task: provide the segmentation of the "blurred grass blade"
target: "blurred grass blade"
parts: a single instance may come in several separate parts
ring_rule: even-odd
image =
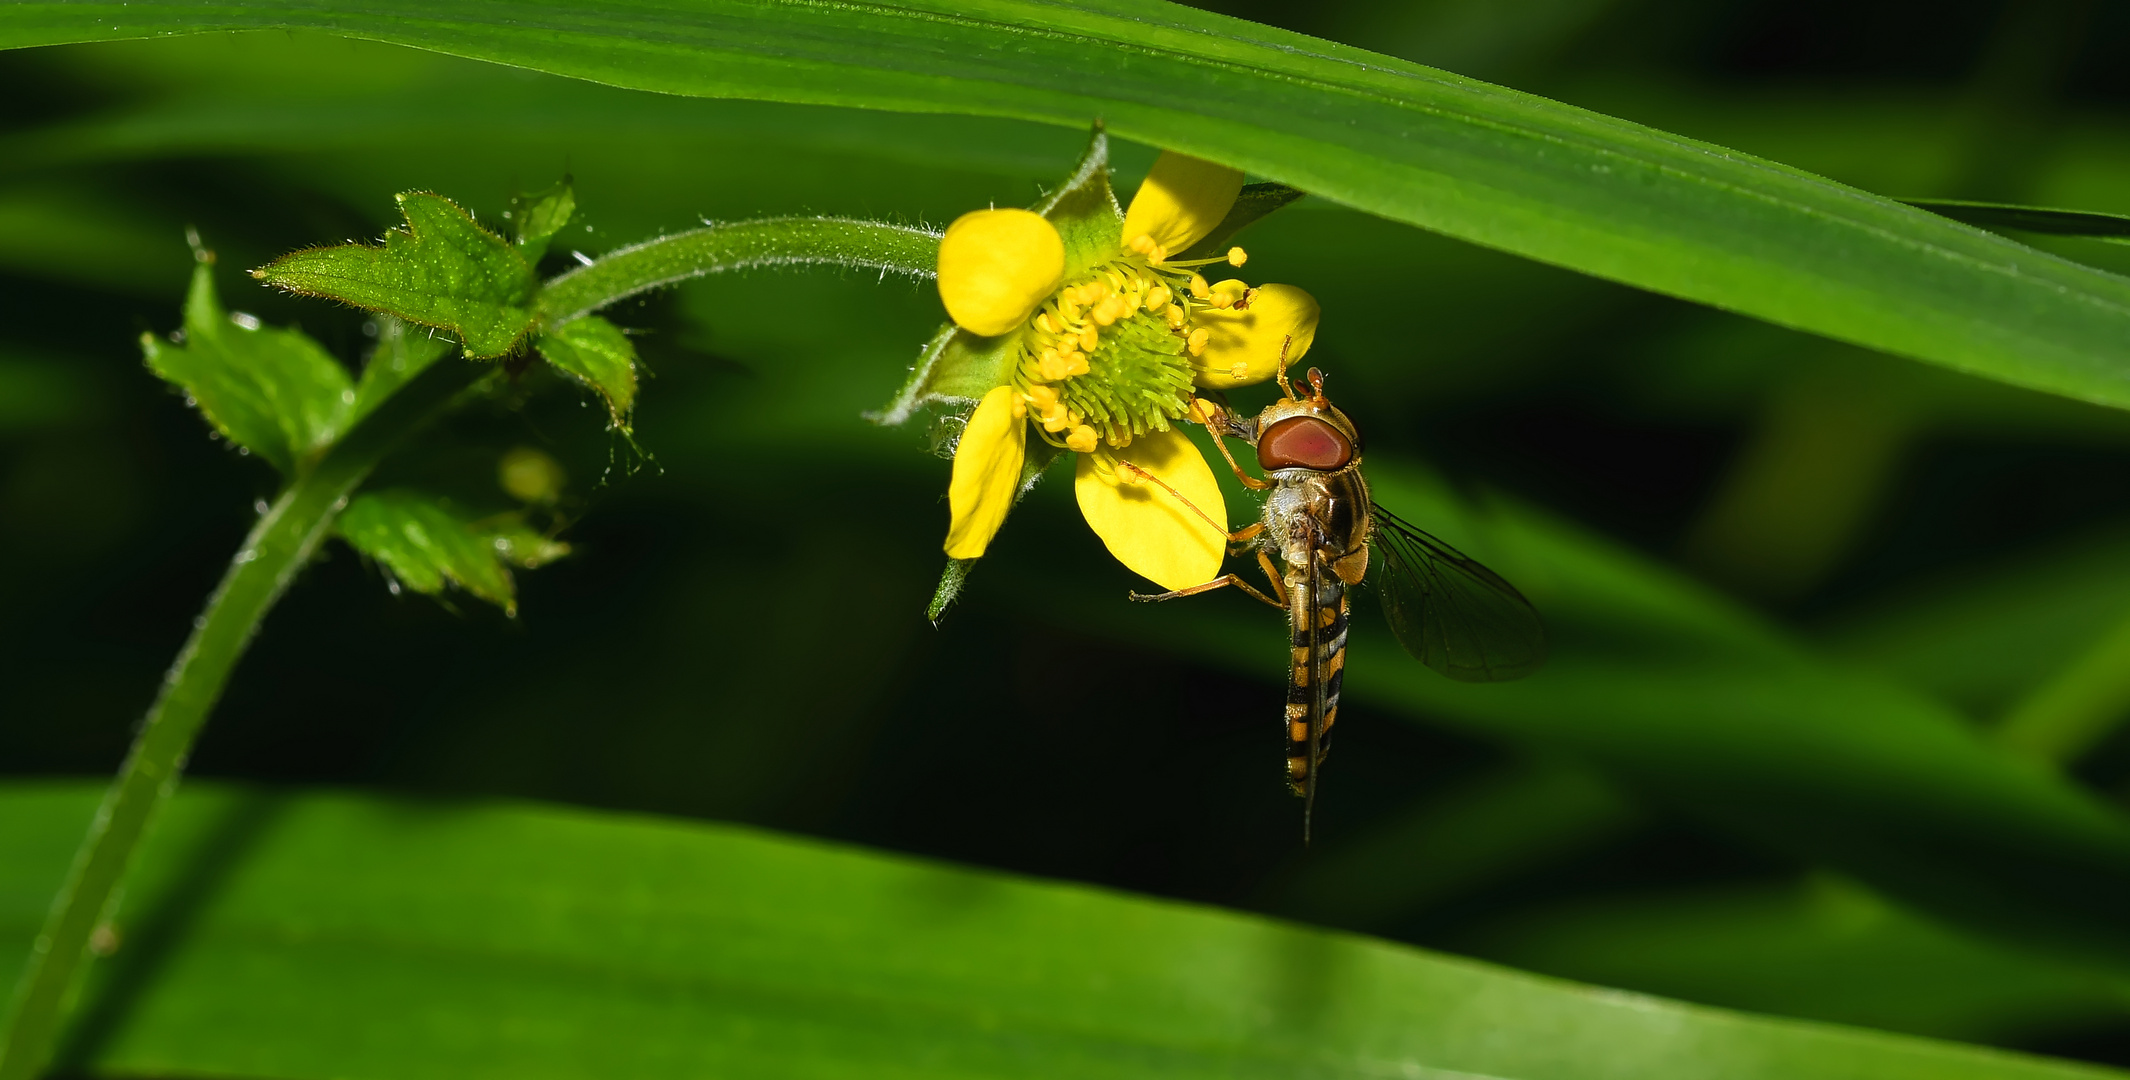
[[[350,421],[356,398],[347,370],[300,330],[268,328],[249,316],[231,316],[223,310],[212,278],[212,260],[204,258],[196,265],[186,304],[182,345],[145,332],[140,339],[147,366],[162,378],[183,388],[211,426],[234,444],[261,456],[285,475],[331,443]]]
[[[1906,204],[1981,228],[1997,231],[2016,231],[2130,242],[2130,216],[2105,213],[1958,200],[1902,200]]]
[[[352,547],[385,566],[403,586],[425,595],[438,596],[449,586],[456,586],[515,614],[514,584],[505,559],[525,542],[516,529],[511,540],[499,545],[489,533],[463,518],[431,496],[407,490],[390,490],[363,494],[352,501],[337,521],[337,531]]]
[[[2102,741],[2130,715],[2130,619],[2119,623],[2033,692],[2006,716],[1995,731],[1998,741],[2013,752],[2054,765],[2067,765]]]
[[[0,17],[0,48],[237,29],[314,30],[392,42],[663,93],[1011,117],[1080,127],[1098,116],[1118,135],[1204,156],[1376,214],[1573,269],[1892,352],[2086,400],[2130,406],[2130,282],[1796,170],[1636,125],[1375,54],[1154,0],[1059,3],[1040,0],[944,0],[860,6],[666,0],[600,7],[550,0],[498,6],[478,0],[400,0],[295,8],[262,0],[42,3],[14,3]]]
[[[1418,1077],[1571,1080],[1601,1074],[1645,1080],[2064,1080],[2123,1076],[2111,1070],[1859,1030],[1768,1020],[1562,983],[1383,943],[1221,911],[864,852],[744,829],[552,808],[255,792],[200,783],[179,795],[130,892],[123,949],[97,972],[61,1066],[90,1074],[547,1080],[612,1076],[1154,1078]],[[86,785],[0,787],[0,864],[20,870],[0,881],[0,963],[12,963],[96,796]]]
[[[457,334],[470,358],[495,358],[510,352],[533,324],[532,306],[538,283],[530,265],[512,245],[479,226],[464,210],[439,195],[412,191],[396,197],[407,226],[387,231],[383,247],[352,244],[307,249],[288,254],[253,272],[253,276],[289,292],[335,300]]]

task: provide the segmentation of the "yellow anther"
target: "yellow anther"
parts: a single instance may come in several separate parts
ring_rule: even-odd
[[[1244,249],[1238,246],[1231,246],[1226,253],[1226,260],[1230,266],[1239,267],[1244,265],[1247,260],[1247,254]]]
[[[1090,369],[1086,356],[1078,351],[1067,351],[1061,355],[1065,379],[1088,374]]]
[[[1045,312],[1038,315],[1034,321],[1036,326],[1044,332],[1054,334],[1059,332],[1062,328],[1055,317],[1050,312]]]
[[[1043,378],[1050,382],[1059,382],[1071,377],[1070,365],[1059,351],[1054,349],[1046,349],[1040,359],[1040,370]]]
[[[1072,425],[1074,421],[1068,409],[1061,402],[1052,404],[1049,408],[1040,410],[1037,417],[1045,430],[1055,433]]]
[[[1187,347],[1190,354],[1195,356],[1203,352],[1210,337],[1209,331],[1202,327],[1193,330],[1187,339]]]
[[[1196,423],[1209,426],[1220,411],[1219,406],[1202,398],[1193,396],[1186,411],[1188,419]]]
[[[1028,404],[1039,416],[1059,406],[1059,394],[1055,387],[1040,383],[1031,386],[1024,396]]]
[[[1212,286],[1210,299],[1213,306],[1220,309],[1232,308],[1245,299],[1249,290],[1245,283],[1236,279],[1227,279]]]
[[[1210,288],[1205,278],[1201,275],[1194,272],[1189,279],[1188,287],[1192,297],[1202,300],[1207,298],[1210,294]]]
[[[1074,428],[1066,438],[1066,444],[1069,449],[1082,453],[1090,453],[1094,451],[1097,445],[1096,434],[1092,427],[1083,424]]]
[[[1231,378],[1239,382],[1245,379],[1249,373],[1249,364],[1246,362],[1237,362],[1231,365],[1230,372]]]
[[[1100,340],[1099,332],[1095,326],[1090,325],[1082,328],[1077,337],[1077,343],[1082,351],[1091,353],[1095,350]]]
[[[1144,309],[1150,312],[1155,312],[1170,304],[1173,297],[1173,291],[1165,284],[1156,284],[1146,295],[1143,301]]]
[[[1109,284],[1098,279],[1084,286],[1082,292],[1082,301],[1091,304],[1099,303],[1110,295],[1111,291]]]
[[[1012,418],[1017,421],[1025,419],[1028,414],[1028,403],[1024,397],[1017,396],[1012,399],[1011,406]]]
[[[1187,317],[1182,305],[1171,303],[1164,312],[1167,323],[1172,330],[1181,328],[1187,323]]]

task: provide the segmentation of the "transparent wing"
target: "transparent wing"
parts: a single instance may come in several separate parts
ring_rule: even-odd
[[[1503,578],[1376,504],[1371,549],[1383,610],[1396,636],[1407,651],[1427,666],[1455,680],[1476,682],[1513,680],[1534,672],[1546,658],[1546,637],[1543,623],[1529,602]]]

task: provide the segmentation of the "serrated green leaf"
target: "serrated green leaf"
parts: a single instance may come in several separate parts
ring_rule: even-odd
[[[1992,378],[2111,405],[2130,406],[2130,281],[1773,162],[1392,58],[1157,0],[1103,0],[1067,5],[1026,0],[947,0],[850,6],[665,0],[530,19],[520,9],[467,0],[385,0],[363,5],[292,6],[260,0],[63,3],[17,2],[0,30],[0,48],[236,29],[315,30],[404,44],[662,93],[1002,116],[1080,127],[1100,115],[1115,134],[1221,162],[1372,213],[1590,274]]]
[[[515,199],[509,215],[514,225],[515,241],[527,264],[536,266],[545,254],[552,238],[569,223],[576,207],[573,188],[567,179],[547,192]]]
[[[2122,1078],[2120,1071],[1996,1050],[1706,1008],[1543,978],[1394,944],[1205,907],[859,850],[729,825],[520,804],[258,791],[195,780],[174,798],[130,885],[118,927],[128,944],[99,968],[60,1074],[562,1080],[625,1075],[894,1080],[1212,1080],[1385,1078],[1531,1080],[2057,1080]],[[1,789],[0,966],[17,963],[99,795],[90,784],[13,784]]]
[[[557,369],[600,394],[607,406],[614,426],[625,432],[629,429],[629,416],[637,389],[636,352],[625,334],[612,323],[596,315],[585,315],[539,334],[535,347]]]
[[[174,344],[147,333],[140,338],[146,363],[157,375],[184,389],[210,424],[233,443],[267,460],[287,475],[334,441],[351,421],[357,398],[345,368],[301,331],[267,328],[250,316],[231,316],[224,311],[213,282],[211,262],[201,261],[195,269],[185,308],[183,344]]]
[[[386,232],[383,247],[353,244],[309,249],[288,254],[253,272],[260,280],[294,293],[331,299],[458,334],[470,358],[494,358],[510,353],[531,328],[538,283],[529,264],[515,247],[479,226],[466,211],[439,195],[412,191],[395,197],[408,225]]]
[[[352,501],[336,523],[340,535],[358,551],[384,565],[402,586],[426,595],[439,595],[453,584],[514,614],[514,582],[503,560],[503,550],[489,535],[424,493],[400,490],[362,494]]]
[[[377,321],[377,345],[366,363],[356,384],[356,401],[350,424],[361,418],[426,368],[449,353],[453,343],[427,328],[416,327],[390,316],[380,316]]]

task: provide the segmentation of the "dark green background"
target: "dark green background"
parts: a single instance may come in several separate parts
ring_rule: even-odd
[[[1204,648],[1165,650],[1057,482],[1030,497],[941,629],[921,617],[941,560],[946,462],[925,454],[922,430],[878,430],[857,415],[885,400],[941,315],[931,289],[853,274],[770,274],[702,282],[611,314],[645,334],[640,459],[575,390],[528,373],[520,396],[461,418],[387,476],[501,508],[493,461],[508,446],[542,447],[569,469],[572,560],[521,577],[521,617],[389,594],[378,571],[338,548],[274,612],[199,747],[195,775],[441,793],[495,793],[734,820],[1340,925],[1568,977],[1708,1002],[2130,1063],[2130,977],[1933,922],[1544,740],[1491,740],[1357,702],[1345,709],[1312,852],[1280,782],[1278,619],[1237,596],[1198,603],[1262,638],[1260,652],[1208,664]],[[392,221],[392,192],[432,188],[494,220],[510,194],[574,175],[582,213],[546,268],[706,218],[818,211],[940,223],[975,205],[1026,203],[1070,166],[1083,136],[1056,128],[649,97],[375,45],[266,33],[12,52],[0,66],[0,769],[18,776],[107,772],[274,476],[220,444],[140,363],[136,336],[176,325],[191,224],[219,251],[228,306],[306,330],[352,361],[366,343],[358,314],[265,293],[237,273],[295,246],[373,236]],[[1309,287],[1327,312],[1315,353],[1384,461],[1427,464],[1467,488],[1538,506],[1703,578],[1850,660],[1892,673],[1988,724],[2130,613],[2130,424],[2116,414],[1948,375],[1479,250],[1307,202],[1247,233],[1252,277]],[[2103,3],[1915,4],[1468,1],[1224,8],[1771,157],[1884,195],[2011,200],[2130,213],[2130,75],[2117,56],[2130,11]],[[2075,778],[2119,803],[2130,790],[2130,739],[2118,733],[2073,763]],[[2060,240],[2051,249],[2120,271],[2130,249]],[[1118,182],[1128,192],[1153,151],[1121,146]]]

